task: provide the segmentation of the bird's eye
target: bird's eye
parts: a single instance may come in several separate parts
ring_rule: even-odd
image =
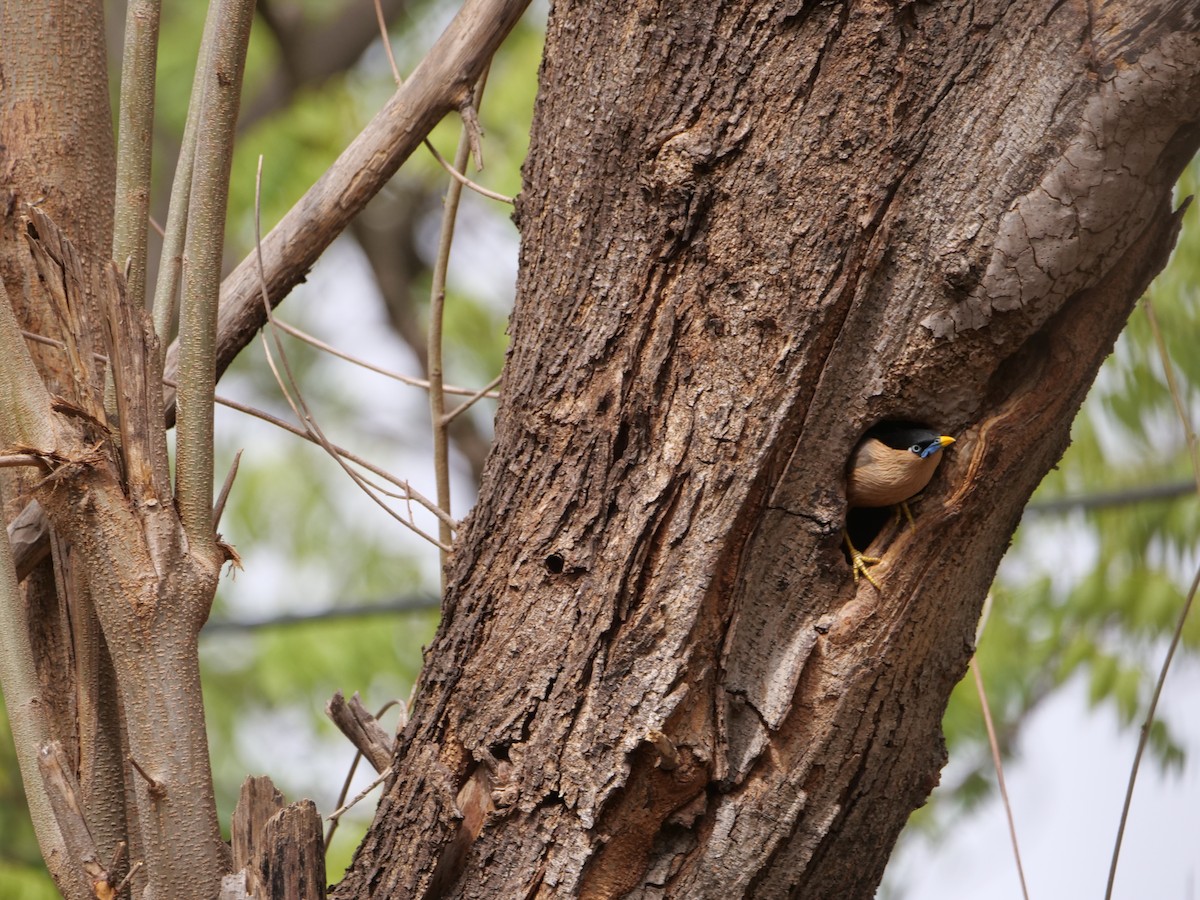
[[[922,454],[923,450],[922,446],[919,444],[915,444],[909,447],[909,451],[915,454],[920,455]]]

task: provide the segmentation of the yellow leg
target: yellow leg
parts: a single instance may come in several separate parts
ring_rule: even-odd
[[[850,554],[854,580],[856,584],[860,577],[865,577],[876,590],[882,590],[869,571],[869,567],[878,564],[881,558],[865,556],[854,547],[847,531],[843,531],[844,542]]]

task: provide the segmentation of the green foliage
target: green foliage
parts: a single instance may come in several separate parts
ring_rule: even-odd
[[[43,897],[55,899],[58,895],[41,860],[40,852],[31,827],[9,723],[0,694],[0,835],[4,836],[0,843],[0,900],[36,900]]]
[[[0,858],[0,900],[59,900],[60,895],[45,868],[15,864]]]

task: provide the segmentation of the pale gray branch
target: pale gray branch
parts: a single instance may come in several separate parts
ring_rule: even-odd
[[[144,305],[146,288],[147,246],[153,129],[155,78],[160,7],[160,0],[132,0],[127,7],[118,131],[116,196],[113,247],[113,258],[124,271],[128,259],[127,297],[139,309]]]
[[[216,375],[215,351],[220,277],[230,170],[245,57],[253,11],[253,0],[228,0],[218,5],[218,20],[209,57],[201,60],[205,71],[203,100],[195,158],[185,253],[187,264],[184,271],[180,327],[180,382],[176,472],[176,499],[188,538],[199,547],[212,540],[213,440],[213,398]]]

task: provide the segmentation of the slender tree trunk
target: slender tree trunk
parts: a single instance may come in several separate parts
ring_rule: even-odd
[[[0,4],[0,193],[4,214],[0,224],[0,277],[22,328],[37,334],[57,334],[59,326],[34,271],[24,236],[18,232],[30,204],[51,214],[73,238],[85,266],[94,267],[111,257],[115,165],[113,130],[108,89],[103,3],[74,0],[36,0]],[[127,834],[124,806],[123,757],[111,662],[90,597],[66,541],[54,540],[53,559],[46,559],[24,583],[34,657],[43,688],[41,696],[53,736],[63,741],[80,781],[83,806],[98,845],[107,856]],[[48,387],[59,395],[68,395],[71,381],[67,359],[61,351],[31,342],[27,347]],[[29,501],[36,476],[9,469],[3,473],[6,522]],[[62,889],[84,890],[77,861],[67,861],[43,843],[48,865]]]
[[[1097,368],[1174,239],[1171,186],[1200,141],[1200,39],[1193,2],[909,4],[772,2],[632,4],[593,0],[553,6],[525,188],[518,209],[524,250],[497,436],[476,510],[458,541],[445,608],[377,819],[337,897],[871,897],[905,818],[929,795],[945,758],[939,718],[970,657],[979,607],[1028,496],[1067,444],[1070,423]],[[881,590],[853,581],[841,547],[845,463],[863,430],[883,419],[921,420],[960,438],[904,528],[889,525],[875,541]]]

